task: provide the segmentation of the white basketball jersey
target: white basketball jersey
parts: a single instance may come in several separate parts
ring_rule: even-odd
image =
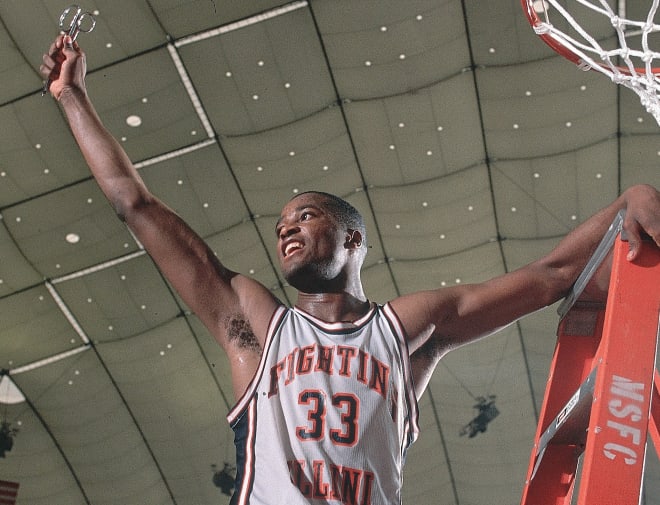
[[[387,304],[383,306],[373,305],[367,315],[352,323],[326,323],[298,309],[278,308],[270,324],[259,369],[245,394],[227,417],[235,433],[237,456],[236,489],[231,503],[238,505],[305,505],[309,504],[390,505],[401,503],[402,471],[406,450],[418,435],[417,407],[404,332],[392,308]]]

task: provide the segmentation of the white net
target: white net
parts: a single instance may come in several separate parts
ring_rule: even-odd
[[[541,0],[528,3],[528,9],[532,9],[536,14],[533,24],[535,32],[557,51],[575,62],[583,69],[598,71],[610,77],[613,82],[633,90],[639,97],[642,104],[660,125],[660,67],[654,67],[655,61],[660,66],[660,52],[654,51],[653,46],[660,48],[660,25],[654,21],[660,0],[653,0],[647,11],[637,13],[642,20],[628,20],[624,2],[619,0],[616,10],[605,0],[563,0]],[[637,2],[636,7],[639,11],[639,4],[644,2]]]

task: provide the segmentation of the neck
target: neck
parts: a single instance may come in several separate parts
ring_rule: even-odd
[[[299,292],[296,304],[297,307],[314,316],[322,320],[330,323],[337,322],[351,322],[356,320],[366,314],[370,307],[370,303],[366,298],[362,292],[355,294],[351,294],[346,292],[340,293],[311,293]]]

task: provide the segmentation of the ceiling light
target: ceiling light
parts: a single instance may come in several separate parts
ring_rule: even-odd
[[[136,115],[129,115],[126,119],[126,124],[132,127],[137,127],[141,125],[142,124],[142,120],[140,116]]]
[[[65,238],[67,242],[71,244],[75,244],[79,242],[80,241],[80,237],[78,234],[74,233],[68,233]]]

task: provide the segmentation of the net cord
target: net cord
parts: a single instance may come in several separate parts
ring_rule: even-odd
[[[548,9],[545,9],[543,19],[539,18],[533,25],[535,32],[544,39],[549,37],[554,43],[549,42],[551,46],[576,63],[582,70],[594,70],[605,74],[615,83],[629,88],[638,95],[642,104],[660,125],[660,68],[653,68],[653,62],[660,58],[660,53],[651,50],[649,44],[649,34],[660,31],[660,25],[653,22],[660,0],[653,0],[646,19],[642,21],[631,20],[620,16],[612,10],[605,0],[599,0],[600,6],[588,0],[574,0],[579,4],[609,18],[612,25],[616,32],[619,44],[618,49],[608,50],[604,49],[597,40],[584,29],[566,9],[555,0],[546,0],[569,24],[584,41],[579,40],[565,33],[553,25],[549,18]],[[641,34],[641,49],[633,49],[628,46],[626,31],[635,30],[634,34]],[[643,67],[636,67],[631,59],[636,58],[643,62]],[[623,66],[615,64],[617,59],[623,62]]]

